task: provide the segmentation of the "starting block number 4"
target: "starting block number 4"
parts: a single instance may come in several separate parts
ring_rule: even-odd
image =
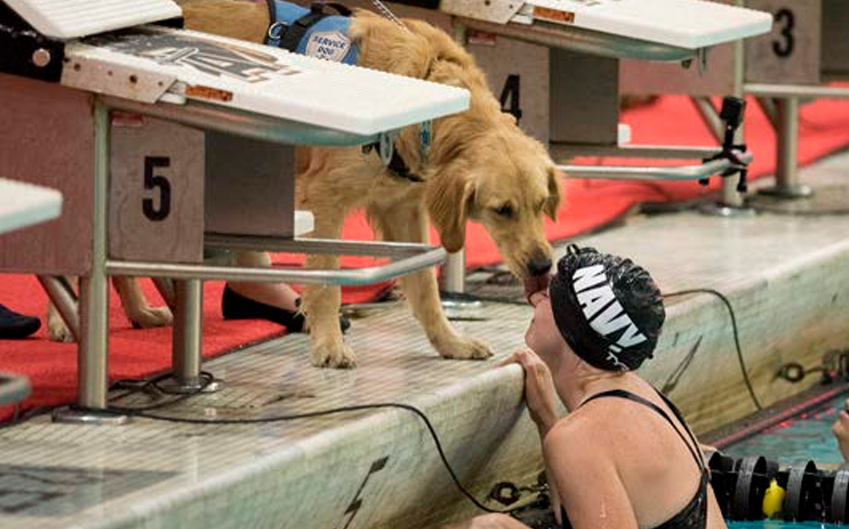
[[[822,20],[822,0],[747,0],[746,7],[772,13],[774,17],[773,29],[770,34],[747,40],[746,45],[747,81],[761,83],[818,83],[820,79]]]
[[[201,262],[203,255],[204,211],[204,132],[154,119],[115,114],[113,118],[110,171],[110,257],[120,259],[171,262]]]
[[[466,47],[474,55],[477,62],[486,73],[491,85],[492,92],[501,99],[502,110],[513,115],[524,130],[542,142],[547,142],[549,135],[549,50],[545,47],[500,37],[485,32],[469,31]]]

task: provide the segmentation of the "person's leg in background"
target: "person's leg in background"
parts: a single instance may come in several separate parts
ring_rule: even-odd
[[[0,339],[22,339],[36,332],[40,328],[41,323],[39,318],[24,315],[17,313],[0,303]]]

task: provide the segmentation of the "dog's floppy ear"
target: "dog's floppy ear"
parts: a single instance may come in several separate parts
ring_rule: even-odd
[[[456,175],[443,174],[429,185],[425,198],[427,210],[431,220],[439,233],[441,243],[450,254],[462,249],[465,243],[465,229],[469,211],[473,203],[475,191],[475,185],[469,178]]]
[[[550,217],[552,221],[557,222],[558,213],[561,200],[561,196],[562,181],[564,177],[563,173],[555,167],[551,167],[548,171],[548,185],[549,197],[546,202],[544,210],[546,215]]]

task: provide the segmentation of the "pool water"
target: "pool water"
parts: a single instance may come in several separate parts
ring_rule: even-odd
[[[838,414],[843,408],[846,396],[842,395],[817,408],[804,413],[798,417],[780,423],[753,437],[727,447],[722,451],[735,458],[764,455],[767,459],[778,461],[782,466],[793,464],[794,462],[812,460],[819,466],[826,464],[836,465],[843,462],[835,438],[831,432],[831,428]],[[736,529],[835,528],[843,526],[813,522],[797,523],[767,520],[756,522],[729,522],[728,527]]]
[[[778,461],[782,465],[789,465],[795,462],[813,460],[819,465],[826,464],[839,464],[843,462],[835,438],[831,432],[831,428],[838,414],[843,408],[846,396],[842,395],[813,410],[807,412],[796,418],[781,422],[756,436],[727,447],[722,451],[735,458],[764,455],[767,459]]]
[[[812,522],[787,522],[768,520],[767,521],[751,522],[728,522],[728,527],[732,529],[791,529],[820,528],[841,528],[846,527],[841,525],[827,524]]]

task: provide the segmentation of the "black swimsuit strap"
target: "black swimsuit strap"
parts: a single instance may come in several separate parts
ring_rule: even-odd
[[[660,407],[648,400],[634,393],[625,390],[615,389],[593,395],[583,401],[579,407],[581,407],[594,400],[607,397],[620,398],[633,401],[643,405],[654,411],[667,421],[685,445],[705,478],[706,469],[703,459],[698,454],[698,444],[693,435],[687,427],[679,412],[662,394],[658,393],[679,421],[688,434],[686,438],[675,425],[670,416]],[[686,441],[688,436],[691,442]]]

